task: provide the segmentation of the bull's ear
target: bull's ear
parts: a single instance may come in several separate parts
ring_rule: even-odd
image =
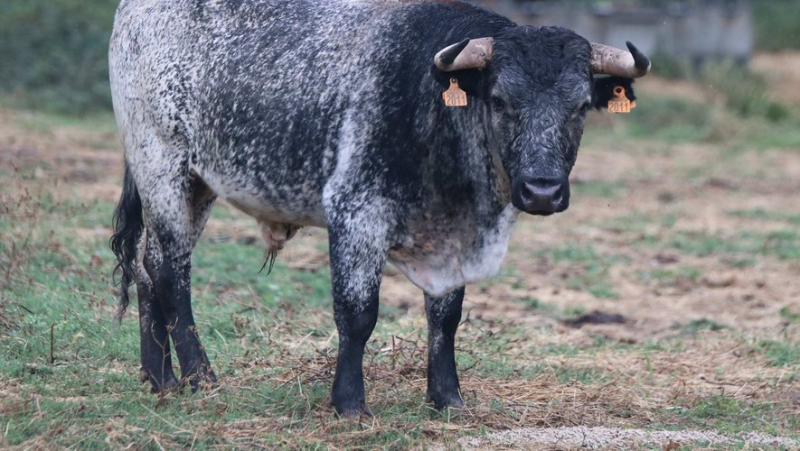
[[[613,91],[615,87],[619,86],[623,87],[627,98],[633,102],[636,98],[632,86],[634,79],[625,77],[612,76],[608,77],[594,77],[594,90],[592,103],[594,108],[600,110],[607,108],[609,102],[614,96]]]

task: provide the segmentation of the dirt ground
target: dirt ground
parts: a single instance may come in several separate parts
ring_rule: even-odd
[[[790,101],[795,105],[800,106],[800,90],[797,89],[797,83],[800,82],[800,53],[788,51],[777,53],[765,53],[756,55],[751,62],[751,67],[769,79],[773,91],[785,101]]]
[[[642,344],[676,334],[676,326],[706,320],[726,328],[755,336],[791,334],[797,339],[798,329],[781,312],[800,312],[800,260],[759,257],[739,266],[726,255],[687,252],[662,244],[677,236],[709,236],[737,240],[741,232],[767,233],[786,229],[782,220],[731,214],[736,211],[764,211],[800,215],[800,152],[770,149],[727,153],[714,143],[678,143],[667,146],[658,141],[638,140],[634,143],[598,140],[583,148],[572,176],[574,186],[611,186],[612,195],[577,192],[567,213],[548,218],[522,217],[516,228],[503,271],[495,281],[468,287],[465,309],[469,317],[501,321],[505,324],[552,327],[554,332],[537,344],[578,346],[601,338],[621,343]],[[649,394],[663,400],[726,391],[744,399],[787,399],[795,414],[800,413],[800,388],[796,382],[767,388],[763,379],[781,379],[792,368],[766,365],[763,358],[740,358],[749,351],[733,333],[693,342],[693,349],[679,353],[664,353],[651,361],[636,355],[602,351],[585,362],[630,374],[641,372],[664,382]],[[76,197],[87,203],[97,200],[117,201],[121,169],[121,154],[106,147],[111,137],[94,132],[55,128],[34,133],[18,131],[19,113],[0,112],[0,167],[35,167],[34,177],[63,183],[55,196]],[[800,54],[756,56],[752,66],[766,74],[781,97],[800,106]],[[278,258],[291,268],[309,271],[326,270],[325,231],[304,229]],[[423,317],[422,292],[389,266],[382,288],[382,303],[407,312],[408,317]],[[556,259],[548,252],[573,245],[591,250],[588,260],[605,268],[599,277],[614,293],[604,297],[571,283],[576,275],[591,278],[585,259]],[[258,237],[256,224],[222,202],[216,208],[231,210],[235,220],[210,220],[204,237]],[[641,92],[693,97],[704,94],[696,87],[654,79],[640,82]],[[572,312],[594,312],[623,315],[624,323],[571,326],[563,320]],[[104,223],[93,229],[75,230],[77,236],[108,236],[111,230]],[[646,276],[658,272],[673,275],[667,282]],[[599,118],[595,119],[613,128],[619,119]],[[463,443],[463,447],[490,446],[486,442]],[[691,268],[691,275],[680,276],[684,268]],[[470,390],[470,378],[464,381],[465,390]],[[636,376],[626,380],[636,385]]]

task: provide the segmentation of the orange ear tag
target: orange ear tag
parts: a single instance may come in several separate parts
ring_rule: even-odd
[[[612,113],[630,113],[636,106],[636,102],[628,99],[625,94],[625,89],[621,86],[616,86],[613,90],[614,97],[608,102],[608,111]]]
[[[459,86],[458,80],[455,78],[450,78],[450,88],[443,93],[443,98],[446,106],[451,107],[466,107],[468,104],[468,100],[466,92],[462,90]]]

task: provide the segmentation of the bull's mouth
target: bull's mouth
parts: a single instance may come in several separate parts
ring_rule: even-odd
[[[514,204],[514,206],[522,212],[534,216],[550,216],[557,213],[561,213],[567,210],[569,205],[554,205],[553,208],[543,209],[536,208],[532,209],[520,208],[519,205]]]

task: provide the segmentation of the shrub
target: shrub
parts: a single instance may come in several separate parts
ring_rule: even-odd
[[[3,0],[0,4],[0,88],[18,106],[57,112],[80,114],[100,109],[110,109],[110,91],[108,85],[107,51],[117,0]]]
[[[800,0],[764,0],[752,2],[756,41],[757,48],[764,51],[777,51],[787,49],[800,49],[800,19]]]

